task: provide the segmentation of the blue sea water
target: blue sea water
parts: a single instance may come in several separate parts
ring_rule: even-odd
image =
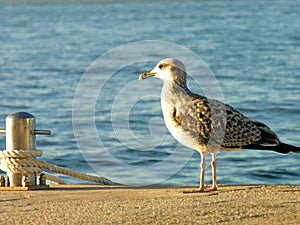
[[[98,136],[103,144],[102,148],[121,164],[130,166],[131,170],[124,170],[96,154],[100,149],[79,149],[78,140],[91,137],[75,137],[74,132],[73,109],[74,97],[86,71],[97,58],[118,47],[129,43],[150,40],[164,41],[182,46],[197,54],[209,67],[220,85],[225,102],[234,106],[250,118],[266,123],[279,135],[282,141],[300,146],[300,11],[300,1],[236,1],[174,1],[156,1],[151,3],[143,1],[76,3],[48,3],[38,4],[30,3],[0,4],[0,127],[5,127],[5,117],[13,112],[20,111],[30,112],[37,118],[37,129],[48,129],[52,131],[52,136],[37,136],[37,146],[44,151],[41,159],[54,164],[79,171],[93,174],[102,173],[91,166],[91,161],[102,167],[116,183],[120,177],[141,181],[132,183],[143,184],[143,177],[136,174],[150,173],[159,167],[161,174],[155,173],[160,183],[175,184],[199,184],[199,154],[181,146],[177,147],[182,153],[190,156],[187,161],[179,158],[166,161],[173,153],[178,144],[165,129],[161,119],[159,92],[161,84],[159,80],[136,81],[139,74],[154,67],[155,62],[138,61],[117,70],[109,79],[101,71],[114,66],[114,61],[106,61],[107,68],[100,68],[94,72],[100,81],[93,111]],[[281,184],[300,185],[300,154],[284,155],[272,152],[249,150],[242,152],[218,153],[218,182],[226,184]],[[143,96],[130,108],[115,106],[121,90],[130,91],[130,96],[124,95],[129,101],[138,96]],[[118,131],[114,130],[112,111],[120,120],[127,118],[129,126],[118,126]],[[95,91],[86,87],[85,97],[89,98]],[[5,150],[5,135],[0,138],[0,147]],[[207,166],[206,183],[211,182],[210,169]],[[80,130],[89,129],[89,124],[81,123]],[[201,90],[190,81],[191,86],[196,93]],[[62,176],[67,182],[83,182]],[[184,165],[179,171],[171,165],[175,164]],[[156,57],[168,50],[162,46]],[[157,96],[146,96],[153,90],[157,91]],[[90,158],[85,156],[86,151],[91,151]],[[151,142],[149,137],[153,137],[155,143]],[[167,176],[165,169],[170,169]]]

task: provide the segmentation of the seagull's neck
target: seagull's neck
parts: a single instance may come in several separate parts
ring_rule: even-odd
[[[167,108],[176,106],[179,102],[188,101],[191,99],[192,95],[192,94],[189,90],[186,85],[180,85],[177,83],[176,82],[164,81],[164,82],[161,93],[161,104],[163,109],[163,111],[166,106]]]
[[[178,84],[177,82],[165,80],[163,84],[162,91],[162,96],[175,96],[183,94],[183,93],[189,95],[191,93],[186,85],[187,84]]]

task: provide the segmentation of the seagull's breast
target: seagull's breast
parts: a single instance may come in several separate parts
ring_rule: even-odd
[[[181,121],[182,117],[182,114],[184,110],[184,106],[185,102],[189,100],[189,96],[181,95],[177,95],[173,93],[162,92],[161,101],[162,112],[166,126],[174,138],[183,145],[187,147],[192,149],[199,150],[200,147],[199,142],[198,135],[194,132],[188,129],[183,125],[185,121]]]

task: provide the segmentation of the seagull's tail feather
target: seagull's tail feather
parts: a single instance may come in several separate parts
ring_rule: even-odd
[[[300,147],[295,146],[279,142],[279,144],[275,145],[268,145],[254,144],[243,146],[242,145],[242,149],[246,149],[261,150],[266,150],[273,151],[284,154],[289,154],[287,153],[294,152],[300,154]]]
[[[277,144],[277,146],[273,148],[274,151],[285,154],[292,152],[295,152],[300,154],[300,147],[295,146],[283,143],[280,142],[278,146]]]
[[[261,140],[257,143],[248,146],[253,147],[253,149],[270,150],[272,150],[283,154],[287,154],[291,152],[295,152],[300,154],[300,147],[295,146],[287,144],[281,142],[278,136],[268,127],[264,124],[260,122],[256,121],[252,121],[257,127],[260,131],[261,133]]]

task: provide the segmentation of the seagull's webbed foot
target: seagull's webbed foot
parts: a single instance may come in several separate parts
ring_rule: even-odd
[[[208,192],[217,191],[217,187],[215,186],[213,186],[209,188],[204,189],[206,188],[201,188],[189,190],[183,191],[183,194],[187,194],[198,193],[203,193]]]
[[[210,192],[219,190],[217,188],[217,186],[213,186],[204,190],[206,191],[204,192]]]

